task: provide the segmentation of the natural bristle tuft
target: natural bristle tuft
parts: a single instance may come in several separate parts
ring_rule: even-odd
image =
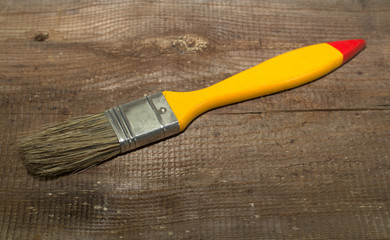
[[[29,172],[33,174],[48,177],[79,171],[114,157],[120,153],[120,148],[118,140],[113,130],[104,113],[81,117],[64,122],[49,126],[42,130],[32,133],[20,140],[20,150],[22,158]]]

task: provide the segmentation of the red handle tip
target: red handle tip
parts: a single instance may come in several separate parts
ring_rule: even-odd
[[[365,47],[366,43],[365,40],[361,39],[353,39],[355,40],[351,40],[337,41],[327,43],[334,47],[338,50],[343,54],[343,63],[347,62],[349,60]]]

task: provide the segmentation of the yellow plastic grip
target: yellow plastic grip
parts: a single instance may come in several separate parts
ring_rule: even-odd
[[[203,113],[214,108],[266,95],[296,87],[316,79],[330,72],[340,66],[343,62],[343,54],[327,43],[323,43],[297,49],[280,55],[224,80],[207,88],[189,92],[180,92],[164,91],[163,93],[170,106],[178,119],[181,131],[185,129],[194,118]]]

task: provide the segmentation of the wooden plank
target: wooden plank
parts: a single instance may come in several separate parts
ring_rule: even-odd
[[[389,197],[390,93],[389,77],[390,49],[389,40],[390,2],[386,1],[225,1],[74,1],[0,1],[0,239],[261,239],[311,238],[322,239],[390,239]],[[367,48],[343,67],[315,82],[293,90],[217,109],[201,116],[181,135],[125,155],[80,173],[50,180],[42,180],[27,174],[19,158],[17,140],[21,133],[38,128],[44,124],[102,111],[110,107],[162,90],[188,91],[205,87],[281,53],[310,44],[352,38],[366,38]]]

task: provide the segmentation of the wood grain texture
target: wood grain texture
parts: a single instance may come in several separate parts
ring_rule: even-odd
[[[385,0],[263,1],[247,0],[241,1],[168,1],[105,1],[30,0],[26,1],[0,0],[0,239],[326,239],[386,239],[390,238],[390,19],[390,2]],[[188,91],[205,87],[281,53],[300,47],[317,43],[361,37],[367,41],[367,48],[344,66],[315,82],[296,89],[214,110],[199,117],[180,135],[122,156],[81,173],[50,180],[44,180],[28,175],[19,158],[17,140],[24,132],[36,129],[45,124],[87,114],[102,112],[108,108],[162,90]]]

